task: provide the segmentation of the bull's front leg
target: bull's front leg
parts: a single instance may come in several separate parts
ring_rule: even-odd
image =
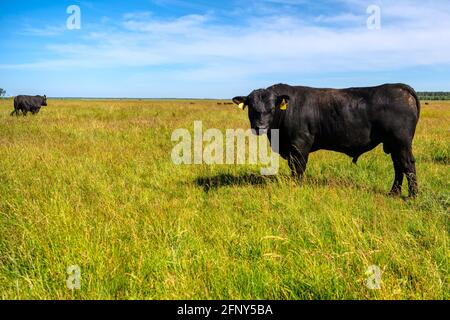
[[[292,176],[301,181],[308,161],[309,153],[311,146],[308,142],[301,141],[292,146],[290,154],[288,160],[288,164],[291,170]]]
[[[292,176],[300,181],[301,181],[305,170],[306,170],[306,167],[309,155],[309,152],[292,152],[290,157],[288,161],[289,166],[291,169]]]

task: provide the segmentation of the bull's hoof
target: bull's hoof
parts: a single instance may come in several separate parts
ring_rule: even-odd
[[[395,197],[400,197],[401,195],[401,190],[395,189],[391,190],[388,194],[388,196]]]
[[[416,199],[417,197],[417,192],[413,192],[415,193],[409,193],[409,198],[412,199]]]
[[[408,188],[409,198],[413,198],[413,199],[417,197],[418,193],[418,189],[417,184],[413,184],[415,185],[411,186]]]

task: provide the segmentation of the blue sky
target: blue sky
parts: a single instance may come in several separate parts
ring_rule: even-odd
[[[266,87],[278,82],[321,87],[342,87],[375,85],[388,82],[405,82],[420,90],[450,90],[450,4],[448,0],[413,1],[407,0],[328,0],[322,1],[288,0],[209,1],[203,0],[99,0],[95,1],[59,0],[0,0],[0,87],[7,90],[8,95],[27,94],[46,94],[50,96],[89,97],[145,97],[228,98],[249,93],[252,89]],[[70,30],[66,28],[67,8],[71,5],[78,5],[81,10],[81,30]],[[367,29],[368,6],[374,4],[380,7],[381,28],[376,30]]]

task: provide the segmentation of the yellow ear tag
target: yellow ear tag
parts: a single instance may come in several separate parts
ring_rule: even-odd
[[[238,108],[243,110],[244,108],[244,103],[240,103],[238,106]]]
[[[280,106],[280,110],[286,110],[288,106],[288,103],[284,100],[286,99],[283,99],[281,104]]]

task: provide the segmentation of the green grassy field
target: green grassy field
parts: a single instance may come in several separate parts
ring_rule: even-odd
[[[311,155],[303,184],[299,186],[290,179],[287,164],[283,161],[278,177],[261,177],[257,165],[213,165],[174,166],[171,160],[171,132],[178,127],[192,130],[194,120],[203,120],[203,128],[249,128],[246,112],[212,101],[112,101],[51,100],[38,116],[10,117],[12,100],[0,100],[0,298],[5,299],[450,299],[449,278],[450,102],[435,101],[423,106],[414,144],[420,193],[416,200],[407,200],[405,184],[402,198],[387,197],[394,175],[390,157],[383,153],[381,146],[362,156],[356,166],[345,155],[321,150]],[[81,266],[81,290],[70,290],[66,288],[67,268],[70,264]],[[383,270],[380,290],[366,288],[367,267],[375,264]]]

